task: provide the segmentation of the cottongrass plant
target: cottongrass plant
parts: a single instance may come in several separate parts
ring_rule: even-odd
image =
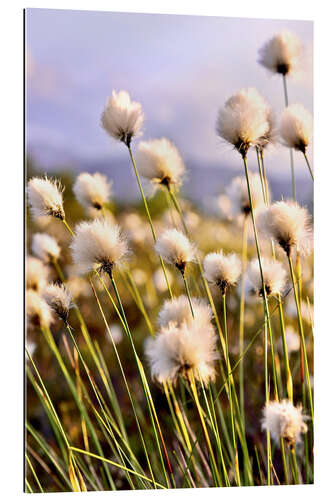
[[[280,134],[284,144],[288,147],[296,150],[302,152],[306,161],[312,180],[314,180],[313,174],[307,155],[307,149],[312,138],[313,121],[310,112],[306,110],[302,104],[294,104],[287,107],[282,114],[280,126]]]
[[[74,197],[64,209],[64,192],[60,181],[36,176],[29,180],[27,193],[35,227],[42,228],[29,241],[33,255],[26,258],[26,282],[28,409],[26,461],[27,466],[26,491],[70,491],[174,488],[312,482],[313,417],[310,366],[312,318],[309,324],[303,319],[311,304],[311,271],[304,274],[301,283],[300,260],[308,267],[312,245],[311,219],[306,209],[291,201],[271,202],[264,162],[264,150],[277,142],[274,112],[256,89],[250,88],[233,93],[219,112],[216,127],[218,135],[241,155],[246,177],[237,177],[225,190],[227,222],[205,217],[184,200],[178,201],[178,191],[185,179],[185,166],[177,147],[166,138],[145,140],[137,145],[137,168],[131,144],[142,134],[144,118],[141,104],[132,100],[127,91],[113,92],[100,119],[108,135],[128,148],[155,246],[151,244],[140,210],[127,212],[117,205],[114,216],[107,210],[111,195],[111,183],[105,175],[81,173],[73,186]],[[301,44],[288,33],[274,37],[261,51],[261,65],[283,76],[286,99],[286,77],[295,73],[302,54]],[[311,139],[310,118],[292,105],[284,112],[280,133],[285,145],[305,153]],[[154,224],[139,175],[156,187],[163,187],[167,199],[148,200],[154,210]],[[286,254],[296,308],[298,335],[291,331],[296,316],[291,312],[288,277],[282,260]],[[259,173],[249,172],[247,162],[252,150],[257,155]],[[68,238],[61,237],[61,226],[54,219],[62,220],[72,239],[68,249]],[[90,220],[81,222],[74,213],[81,204]],[[255,241],[247,235],[247,224],[251,217]],[[258,313],[258,295],[263,299],[264,315]],[[164,258],[180,275],[165,269]],[[36,345],[39,358],[32,356],[31,341]],[[285,378],[281,369],[279,354],[284,355]],[[240,298],[232,290],[240,281]],[[256,416],[264,404],[262,423]],[[154,251],[159,255],[161,267],[157,267]],[[132,252],[122,227],[129,233]],[[30,390],[37,405],[30,406]],[[57,364],[53,367],[48,356],[53,356]],[[75,224],[73,232],[65,216]],[[239,343],[235,342],[235,332],[239,329]],[[261,438],[260,430],[265,431],[265,443]],[[282,338],[276,338],[279,325]],[[295,404],[302,396],[302,407]],[[294,375],[299,369],[301,381]],[[270,437],[278,445],[271,447]],[[42,423],[37,431],[34,422]],[[264,347],[259,340],[264,334]]]
[[[87,209],[91,209],[102,210],[109,201],[111,196],[111,190],[112,182],[108,181],[107,177],[97,172],[93,174],[82,173],[78,176],[74,184],[73,189],[75,196],[80,204]]]

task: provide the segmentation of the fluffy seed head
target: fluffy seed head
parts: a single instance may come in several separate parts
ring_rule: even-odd
[[[172,184],[180,185],[181,184],[185,168],[183,161],[175,145],[165,138],[163,138],[140,142],[137,153],[137,165],[141,175],[155,184],[168,186]]]
[[[58,180],[50,180],[45,175],[45,178],[33,177],[28,183],[27,194],[28,192],[28,202],[31,208],[34,217],[51,216],[64,220],[65,216],[63,205],[63,195],[62,197],[63,188]]]
[[[96,219],[93,221],[79,223],[75,229],[75,234],[71,246],[73,259],[77,267],[79,273],[84,274],[96,270],[110,274],[112,273],[113,267],[124,259],[128,253],[128,249],[127,242],[121,233],[120,227],[111,223],[104,219]]]
[[[87,209],[94,209],[101,210],[104,204],[108,202],[111,195],[111,188],[112,182],[108,181],[107,177],[99,173],[90,174],[88,173],[81,173],[77,178],[74,185],[73,190],[78,202]]]
[[[39,292],[45,287],[49,278],[49,271],[47,267],[40,259],[30,256],[28,256],[26,262],[26,288]]]
[[[295,104],[287,107],[282,114],[280,126],[280,134],[286,146],[305,153],[310,141],[312,137],[312,133],[313,123],[312,116],[309,111],[306,110],[302,104]]]
[[[311,250],[312,242],[312,233],[310,225],[310,216],[305,207],[300,207],[295,201],[280,201],[273,204],[259,214],[258,221],[258,225],[261,230],[266,236],[274,239],[283,249],[289,257],[293,247],[303,255],[307,254]]]
[[[205,385],[211,380],[215,380],[215,372],[214,363],[218,356],[216,345],[216,337],[214,329],[210,322],[206,322],[206,324],[193,322],[189,323],[183,321],[179,326],[172,322],[165,326],[161,327],[160,331],[155,338],[149,338],[145,345],[145,352],[149,362],[151,371],[152,378],[161,383],[168,382],[175,383],[179,375],[189,377],[191,369],[194,376],[197,380],[202,380]]]
[[[263,410],[262,427],[263,430],[269,430],[274,440],[278,443],[282,437],[290,446],[294,446],[300,439],[300,435],[307,432],[307,426],[305,422],[306,417],[302,413],[302,407],[300,406],[295,407],[290,400],[284,400],[280,402],[272,401],[267,403]]]
[[[207,281],[219,287],[224,294],[227,288],[236,284],[241,272],[241,263],[239,257],[233,253],[226,256],[222,251],[209,253],[203,260],[204,273]]]
[[[230,202],[230,213],[233,217],[237,217],[240,214],[246,215],[250,214],[250,205],[248,191],[247,182],[244,176],[239,176],[234,178],[230,184],[226,189],[226,195]],[[254,174],[249,172],[249,179],[251,191],[252,201],[254,211],[263,209],[265,205],[260,176],[256,173]]]
[[[272,38],[259,50],[259,57],[258,62],[263,66],[273,73],[278,73],[284,75],[289,75],[299,71],[301,58],[303,50],[302,44],[296,35],[287,31],[283,31]]]
[[[276,143],[277,141],[278,134],[277,133],[277,128],[275,115],[271,108],[270,109],[267,105],[266,117],[268,125],[268,128],[266,132],[263,136],[259,138],[258,145],[262,150],[266,149],[267,147]]]
[[[197,298],[192,298],[192,303],[194,314],[194,319],[192,315],[189,304],[188,299],[184,294],[171,300],[166,300],[163,305],[158,316],[158,320],[160,327],[166,327],[169,323],[173,323],[178,328],[184,321],[187,325],[191,325],[194,322],[198,324],[206,325],[210,322],[212,315],[211,309],[205,301]]]
[[[46,233],[34,233],[32,240],[32,246],[31,246],[33,254],[44,262],[47,263],[54,259],[58,259],[60,255],[60,248],[56,240],[51,236]]]
[[[260,143],[260,138],[264,137],[269,130],[269,126],[267,118],[268,114],[267,104],[254,87],[239,91],[226,102],[224,107],[219,111],[216,128],[218,135],[227,142],[233,145],[240,153],[243,157],[246,156],[249,147]]]
[[[183,233],[175,229],[170,229],[163,232],[156,242],[155,247],[158,254],[168,262],[174,265],[182,272],[184,271],[187,263],[194,260],[195,254],[194,246]]]
[[[60,319],[66,323],[68,319],[69,311],[72,305],[72,296],[70,292],[64,284],[50,284],[43,292],[43,297],[52,310],[58,315]]]
[[[261,258],[262,268],[266,292],[267,296],[274,295],[282,292],[285,286],[287,273],[283,266],[280,262],[265,258]],[[263,295],[262,282],[258,258],[251,260],[248,270],[248,276],[255,292],[259,295]]]
[[[51,309],[45,300],[41,296],[40,294],[35,291],[30,289],[31,290],[27,290],[26,297],[26,313],[28,320],[29,326],[37,326],[42,328],[49,327],[53,320],[52,313]]]
[[[140,103],[132,101],[127,91],[122,90],[117,93],[114,89],[111,96],[108,100],[101,117],[101,122],[102,126],[110,136],[117,140],[124,142],[128,146],[129,146],[133,137],[140,135],[144,119],[144,115],[142,111],[142,107]]]

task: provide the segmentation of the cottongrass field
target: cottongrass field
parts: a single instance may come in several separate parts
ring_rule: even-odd
[[[166,138],[140,140],[144,122],[143,107],[124,90],[113,91],[101,116],[101,125],[112,140],[123,143],[123,154],[128,156],[128,168],[134,171],[142,203],[130,208],[114,202],[112,180],[101,174],[80,173],[73,183],[61,178],[30,176],[27,183],[28,222],[26,269],[26,492],[47,492],[247,486],[313,483],[313,270],[312,215],[297,203],[293,157],[302,154],[307,175],[314,175],[306,152],[312,135],[312,117],[301,103],[289,103],[287,81],[298,71],[303,47],[295,35],[285,31],[271,38],[259,52],[259,63],[276,75],[277,92],[284,91],[285,109],[277,119],[256,88],[237,90],[217,111],[216,132],[227,148],[233,147],[244,173],[233,179],[216,201],[213,213],[203,213],[182,197],[182,183],[191,181],[177,147]],[[295,198],[273,200],[269,188],[270,166],[265,154],[269,147],[290,149],[291,181]],[[216,171],[218,182],[223,182],[223,175]]]

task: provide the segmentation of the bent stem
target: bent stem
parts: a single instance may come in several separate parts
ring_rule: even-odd
[[[151,216],[146,198],[142,186],[140,178],[135,161],[131,147],[128,144],[128,150],[135,174],[139,188],[141,196],[152,233],[154,243],[156,243],[156,235]],[[173,297],[171,287],[169,282],[164,262],[161,256],[159,258],[170,296],[171,300]]]
[[[314,177],[312,169],[307,156],[306,151],[305,153],[305,150],[303,154],[307,165],[311,176],[313,181],[314,181]]]

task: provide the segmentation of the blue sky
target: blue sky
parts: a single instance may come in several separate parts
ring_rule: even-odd
[[[166,136],[175,142],[187,162],[195,161],[203,167],[220,166],[227,168],[239,163],[239,156],[222,144],[215,134],[215,123],[218,109],[231,94],[243,87],[255,86],[270,103],[278,116],[283,109],[283,92],[281,78],[272,76],[256,62],[258,49],[267,39],[283,29],[294,31],[303,42],[308,56],[305,76],[301,82],[288,81],[290,102],[301,102],[312,112],[312,50],[313,24],[308,21],[290,21],[208,17],[35,9],[28,9],[26,17],[27,79],[27,148],[43,166],[49,167],[65,163],[79,167],[81,161],[95,161],[109,158],[115,161],[123,154],[122,147],[109,139],[99,125],[100,115],[108,95],[115,89],[127,89],[134,99],[141,102],[146,116],[144,131],[144,138]],[[282,175],[289,175],[289,152],[280,146],[269,157],[270,168]],[[296,156],[296,168],[299,176],[308,176],[302,157]]]

